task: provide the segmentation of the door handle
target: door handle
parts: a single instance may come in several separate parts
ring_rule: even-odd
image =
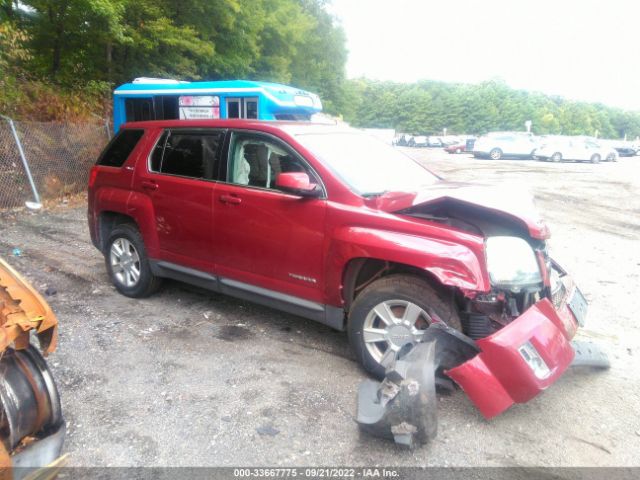
[[[153,191],[158,189],[158,184],[154,181],[148,180],[144,180],[140,183],[143,189]]]
[[[219,198],[222,203],[233,204],[239,204],[243,201],[242,200],[241,198],[234,195],[230,195],[224,194],[219,197]]]

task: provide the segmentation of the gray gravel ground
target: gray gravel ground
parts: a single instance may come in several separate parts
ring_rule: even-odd
[[[354,420],[357,385],[365,376],[349,353],[346,336],[303,319],[172,282],[150,299],[135,300],[122,297],[109,284],[101,257],[89,241],[84,207],[62,207],[40,213],[1,217],[0,253],[29,278],[40,291],[53,286],[58,293],[48,298],[60,321],[60,347],[49,359],[61,390],[68,429],[66,448],[73,466],[209,466],[306,465],[569,466],[640,465],[640,336],[638,331],[640,252],[640,158],[623,159],[613,164],[549,164],[532,161],[475,160],[466,155],[448,155],[440,150],[414,149],[407,152],[452,180],[518,184],[532,191],[553,232],[552,253],[574,275],[591,304],[587,328],[582,335],[602,344],[611,352],[613,367],[609,372],[571,371],[549,390],[526,405],[517,405],[493,421],[485,421],[461,391],[439,398],[439,436],[429,445],[411,452],[359,433]],[[23,249],[23,257],[9,256],[14,246]]]

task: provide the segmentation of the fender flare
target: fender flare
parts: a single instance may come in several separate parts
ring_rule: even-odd
[[[138,228],[143,238],[148,255],[152,258],[158,256],[159,252],[159,241],[155,223],[155,212],[150,198],[139,193],[121,189],[101,189],[97,195],[97,202],[100,206],[100,210],[97,217],[98,222],[102,214],[109,213],[119,214],[132,219]],[[100,244],[105,241],[104,237],[99,239]],[[98,229],[101,237],[102,232]]]

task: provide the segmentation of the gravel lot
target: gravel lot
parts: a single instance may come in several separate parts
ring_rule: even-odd
[[[118,295],[107,279],[102,258],[89,242],[85,207],[65,206],[37,214],[25,213],[0,217],[3,225],[0,252],[41,291],[53,286],[58,293],[48,298],[60,321],[60,347],[49,359],[60,388],[68,427],[66,448],[73,466],[209,466],[306,465],[569,466],[640,465],[640,337],[636,316],[640,309],[640,158],[623,159],[613,164],[549,164],[532,161],[476,160],[466,155],[448,155],[441,150],[407,149],[408,153],[451,180],[502,183],[530,189],[552,230],[552,254],[575,277],[591,304],[587,327],[581,334],[603,344],[610,352],[613,365],[609,372],[571,371],[545,393],[526,405],[517,405],[493,421],[485,421],[461,391],[439,398],[439,436],[429,445],[411,452],[360,434],[354,421],[357,384],[366,377],[349,354],[346,336],[297,317],[172,282],[151,299],[135,300]],[[22,248],[23,257],[10,257],[13,247]]]

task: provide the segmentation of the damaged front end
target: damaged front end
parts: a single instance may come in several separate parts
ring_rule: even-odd
[[[43,356],[30,342],[31,332],[35,332],[42,352],[46,355],[54,351],[57,344],[57,320],[46,301],[14,270],[0,258],[0,479],[20,478],[32,472],[34,468],[44,467],[54,462],[60,456],[65,434],[65,427],[58,393],[54,380]]]
[[[446,199],[429,204],[423,204],[404,210],[402,214],[432,222],[440,223],[484,238],[486,273],[491,286],[490,291],[459,291],[456,299],[462,323],[462,333],[439,323],[430,324],[419,344],[405,346],[394,363],[387,368],[386,376],[381,385],[371,381],[364,381],[359,388],[357,421],[362,429],[380,437],[392,438],[399,444],[411,446],[417,443],[424,443],[435,435],[436,417],[435,386],[449,378],[461,387],[484,416],[489,419],[503,412],[515,403],[527,402],[553,384],[571,364],[608,368],[608,358],[594,345],[571,342],[578,328],[584,326],[587,309],[586,299],[568,274],[548,256],[546,244],[548,230],[541,224],[521,221],[493,210],[482,209]]]
[[[507,268],[496,274],[495,262],[491,271],[491,252],[488,248],[487,257],[493,288],[489,294],[478,294],[465,300],[466,310],[463,314],[463,327],[466,334],[475,341],[480,351],[478,355],[446,372],[469,396],[486,418],[491,418],[501,413],[515,403],[526,403],[556,381],[571,364],[575,356],[575,350],[571,341],[579,327],[584,325],[587,309],[586,299],[568,274],[558,265],[549,258],[544,247],[532,251],[532,258],[527,272],[526,263],[519,260],[519,271],[509,272]],[[508,282],[512,277],[518,281]],[[533,268],[534,259],[538,266]]]

